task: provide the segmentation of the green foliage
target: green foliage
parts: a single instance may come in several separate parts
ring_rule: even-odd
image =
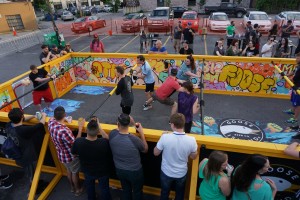
[[[297,9],[300,5],[300,1],[298,0],[257,0],[256,3],[256,9],[261,10],[259,11],[264,11],[268,13],[277,13],[286,10],[297,10]]]
[[[166,6],[169,7],[171,6],[171,0],[166,0]]]
[[[206,0],[200,0],[199,4],[201,5],[199,6],[203,6],[206,2]]]

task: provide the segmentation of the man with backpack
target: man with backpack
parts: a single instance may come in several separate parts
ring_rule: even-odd
[[[7,125],[6,130],[7,135],[13,139],[15,145],[11,148],[14,148],[14,152],[18,152],[13,155],[7,155],[15,160],[17,165],[21,166],[24,170],[31,183],[32,182],[35,170],[35,166],[38,159],[39,149],[41,145],[42,140],[45,133],[44,124],[45,124],[46,114],[42,112],[42,116],[40,119],[38,124],[31,126],[24,126],[22,122],[30,120],[35,116],[24,117],[23,111],[19,108],[13,108],[8,115],[10,121]],[[5,141],[2,147],[2,151],[4,145],[6,141]],[[39,147],[36,147],[38,143]]]

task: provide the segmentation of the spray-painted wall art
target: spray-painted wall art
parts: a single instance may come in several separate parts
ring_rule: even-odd
[[[195,60],[197,72],[200,75],[204,65],[204,79],[205,89],[210,90],[215,90],[230,91],[275,94],[289,94],[290,89],[286,81],[282,79],[280,74],[275,69],[272,64],[266,63],[236,62],[228,62],[222,61],[218,62],[214,61],[209,61]],[[115,67],[120,65],[127,69],[127,73],[135,64],[135,59],[117,58],[91,58],[75,67],[75,74],[78,80],[89,82],[110,83],[116,83]],[[164,60],[160,59],[148,59],[147,61],[153,69],[153,74],[155,75],[156,85],[162,84],[168,76],[168,69],[165,69]],[[289,64],[280,64],[279,67],[286,73],[291,72],[295,67],[295,65]],[[171,59],[167,60],[173,67],[181,68],[180,67],[184,61]],[[195,84],[199,84],[199,79],[193,78],[190,80]],[[139,79],[135,83],[139,85],[144,84],[143,80]],[[80,60],[80,58],[74,58],[74,60]]]
[[[79,85],[75,87],[69,92],[79,94],[96,95],[99,95],[110,92],[113,88],[111,87],[92,86]]]
[[[12,108],[12,104],[8,105],[7,105],[8,103],[9,102],[11,101],[11,98],[9,93],[8,90],[4,90],[4,91],[0,93],[0,107],[1,107],[6,105],[7,106],[1,109],[0,111],[5,112],[9,112]]]
[[[49,111],[49,110],[45,108],[43,111],[44,112],[50,117],[53,117],[54,113],[53,112],[58,106],[60,106],[64,107],[66,113],[69,115],[74,112],[78,110],[79,109],[81,104],[85,102],[81,101],[79,101],[67,99],[56,99],[51,103],[50,107],[53,111]]]

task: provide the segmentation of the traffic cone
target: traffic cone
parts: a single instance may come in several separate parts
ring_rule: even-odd
[[[17,36],[17,33],[14,27],[13,28],[12,32],[13,30],[13,36]]]

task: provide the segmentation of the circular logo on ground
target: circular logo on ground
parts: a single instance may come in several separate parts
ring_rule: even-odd
[[[265,134],[263,130],[255,124],[254,123],[247,120],[241,119],[223,119],[219,124],[219,131],[224,137],[228,138],[239,139],[255,141],[263,141],[265,137]]]

